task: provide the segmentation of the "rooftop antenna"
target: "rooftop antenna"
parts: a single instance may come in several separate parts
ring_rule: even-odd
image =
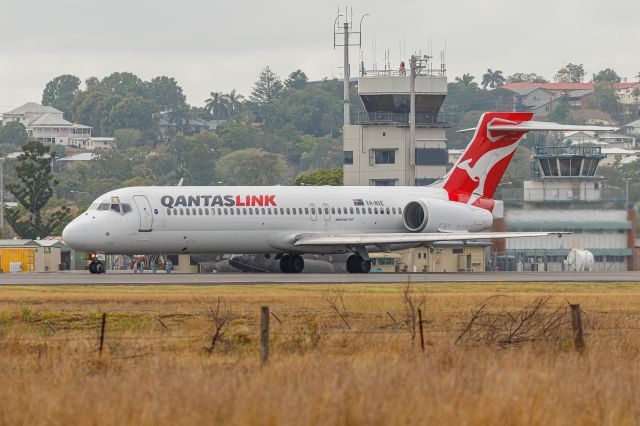
[[[350,76],[349,55],[349,46],[357,46],[361,48],[361,34],[362,24],[364,17],[370,14],[365,14],[361,17],[358,31],[353,31],[353,13],[352,8],[349,19],[349,11],[346,6],[344,15],[341,14],[339,9],[333,25],[333,39],[334,49],[339,46],[344,47],[344,94],[344,125],[350,125],[350,110],[349,87]],[[344,22],[340,22],[340,17],[344,18]]]

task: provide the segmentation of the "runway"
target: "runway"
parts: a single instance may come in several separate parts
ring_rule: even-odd
[[[118,285],[136,286],[153,285],[218,285],[235,284],[244,285],[267,284],[323,284],[402,283],[413,282],[417,283],[432,282],[638,282],[640,287],[640,272],[619,272],[605,273],[583,272],[509,272],[497,273],[493,272],[477,273],[432,273],[426,274],[416,273],[322,274],[279,274],[227,273],[205,274],[151,273],[135,274],[130,271],[122,272],[109,272],[98,276],[84,271],[72,272],[40,273],[10,273],[0,274],[0,286],[7,285],[48,286],[81,285],[113,286]]]

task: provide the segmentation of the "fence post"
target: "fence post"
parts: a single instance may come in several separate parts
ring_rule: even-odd
[[[268,361],[269,353],[269,319],[270,321],[269,307],[264,305],[261,309],[261,332],[260,339],[261,361],[263,365]]]
[[[99,354],[101,355],[103,351],[103,347],[105,331],[106,319],[106,313],[103,313],[102,318],[99,347]]]
[[[424,343],[423,326],[422,313],[421,309],[418,309],[419,325],[420,336],[421,346],[422,351],[424,351],[425,350]]]
[[[570,304],[571,314],[572,328],[574,336],[574,345],[577,350],[581,351],[585,348],[584,335],[583,324],[582,322],[580,304]]]

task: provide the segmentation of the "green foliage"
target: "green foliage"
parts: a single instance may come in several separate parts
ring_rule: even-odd
[[[596,84],[593,94],[589,97],[588,102],[589,107],[601,110],[611,115],[614,119],[619,121],[622,116],[622,106],[619,100],[611,83],[603,83],[599,84]]]
[[[146,86],[142,80],[137,76],[129,72],[115,72],[101,80],[100,85],[101,86],[112,93],[124,97],[142,97],[146,95]]]
[[[254,85],[251,93],[250,100],[257,104],[268,104],[277,100],[283,92],[284,86],[279,76],[271,70],[269,66],[266,66],[261,72],[258,80]]]
[[[568,97],[569,96],[565,95],[559,98],[555,109],[547,116],[547,120],[554,122],[566,123],[569,117],[571,110]]]
[[[72,119],[72,105],[74,98],[78,91],[81,82],[79,78],[75,76],[66,74],[57,77],[47,83],[43,92],[42,101],[42,105],[46,105],[51,106],[63,112],[65,119],[70,120]]]
[[[488,87],[492,88],[499,87],[505,84],[506,81],[501,71],[498,70],[494,71],[488,68],[487,71],[483,76],[481,84],[484,89]]]
[[[147,98],[163,109],[176,110],[181,110],[186,108],[186,97],[183,93],[183,89],[179,86],[174,78],[163,76],[152,78],[146,85],[146,92]]]
[[[130,128],[135,128],[144,131],[153,129],[155,125],[155,121],[153,115],[157,110],[157,106],[153,102],[142,97],[126,97],[119,101],[109,113],[109,119],[107,123],[107,128],[112,132],[117,129]]]
[[[118,129],[114,131],[114,135],[119,150],[120,149],[135,147],[140,147],[144,145],[144,141],[142,137],[142,132],[137,129],[128,129]]]
[[[109,116],[111,111],[122,99],[121,95],[117,95],[98,85],[79,93],[75,98],[72,105],[73,117],[74,121],[93,127],[92,134],[95,136],[109,134]]]
[[[593,83],[619,83],[621,80],[621,78],[613,69],[607,68],[600,71],[597,74],[593,74]]]
[[[565,67],[569,74],[569,81],[573,83],[578,83],[582,82],[586,74],[584,69],[583,64],[578,64],[569,63]]]
[[[507,78],[507,81],[510,83],[527,82],[536,83],[547,83],[548,81],[542,76],[538,75],[534,73],[514,73]]]
[[[291,88],[295,89],[302,90],[307,86],[308,81],[308,77],[304,72],[300,70],[296,70],[289,75],[284,84],[286,88]]]
[[[286,184],[288,181],[288,168],[285,158],[281,155],[266,152],[255,148],[240,150],[229,153],[219,159],[216,164],[219,179],[225,184],[230,185],[252,185],[261,186],[265,185]]]
[[[477,87],[477,83],[476,83],[472,81],[476,78],[475,77],[468,73],[466,73],[461,76],[463,77],[455,77],[455,81],[460,83],[464,86],[473,86]]]
[[[19,146],[23,145],[27,143],[27,133],[25,128],[23,124],[16,121],[12,122],[7,122],[4,126],[0,126],[0,144],[7,145]]]
[[[5,210],[5,217],[15,232],[22,238],[34,239],[38,237],[44,238],[50,234],[52,230],[68,219],[69,209],[64,205],[49,213],[48,220],[44,221],[42,217],[42,211],[54,194],[53,188],[59,183],[51,174],[51,159],[54,155],[50,153],[49,148],[36,141],[30,141],[22,147],[23,153],[17,160],[16,168],[17,181],[8,184],[7,188],[19,203],[19,207]]]
[[[333,169],[328,169],[307,173],[302,173],[297,176],[293,185],[315,185],[313,186],[324,185],[339,186],[343,185],[343,168],[335,168]]]

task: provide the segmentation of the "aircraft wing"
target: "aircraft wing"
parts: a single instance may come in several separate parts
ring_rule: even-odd
[[[462,232],[440,233],[378,233],[356,234],[302,234],[297,236],[294,245],[298,246],[341,245],[352,246],[375,245],[434,242],[445,241],[461,241],[485,239],[504,238],[538,237],[540,236],[568,234],[570,232],[478,232],[474,233]]]

